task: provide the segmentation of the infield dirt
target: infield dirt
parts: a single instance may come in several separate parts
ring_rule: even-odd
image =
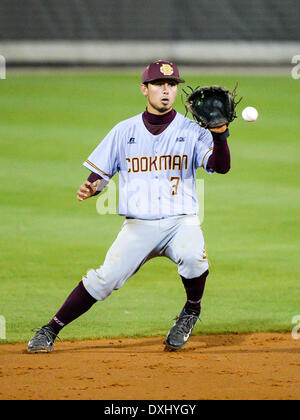
[[[208,335],[192,336],[187,346],[179,352],[164,352],[163,338],[107,339],[76,342],[57,342],[53,352],[46,354],[27,354],[26,344],[1,344],[0,349],[0,400],[81,400],[85,399],[100,400],[172,400],[235,399],[298,400],[300,395],[300,341],[293,339],[290,333],[252,333],[254,334],[218,335]]]

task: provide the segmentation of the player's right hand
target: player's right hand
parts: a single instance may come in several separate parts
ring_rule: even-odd
[[[78,191],[77,192],[77,199],[80,201],[82,201],[92,196],[96,193],[98,184],[100,183],[100,180],[96,180],[95,182],[91,183],[88,181],[86,181],[80,186]]]

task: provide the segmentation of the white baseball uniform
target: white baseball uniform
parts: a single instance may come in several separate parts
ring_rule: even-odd
[[[100,143],[84,163],[86,167],[108,181],[118,172],[119,176],[119,200],[118,213],[126,218],[119,234],[107,253],[104,263],[98,269],[89,271],[82,280],[86,289],[96,300],[104,300],[114,290],[118,289],[149,259],[158,256],[166,256],[178,265],[178,273],[186,278],[195,278],[205,272],[209,266],[205,250],[204,240],[198,216],[199,208],[196,195],[195,182],[197,168],[202,167],[210,173],[211,171],[205,167],[213,149],[213,140],[210,131],[202,128],[195,122],[177,113],[174,119],[160,135],[153,135],[146,129],[141,114],[121,122],[114,127]]]

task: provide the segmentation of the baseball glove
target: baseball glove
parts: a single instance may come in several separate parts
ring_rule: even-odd
[[[182,91],[186,94],[185,105],[187,112],[190,111],[194,118],[202,127],[210,129],[220,127],[224,125],[229,125],[237,116],[235,110],[236,106],[240,102],[242,98],[235,102],[237,84],[232,92],[224,87],[218,86],[214,86],[198,87],[194,89],[188,86],[191,92]]]

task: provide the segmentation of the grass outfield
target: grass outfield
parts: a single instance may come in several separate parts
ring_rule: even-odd
[[[6,342],[25,342],[32,336],[31,329],[46,324],[89,268],[100,266],[124,219],[116,215],[100,216],[96,211],[94,198],[80,204],[76,199],[76,191],[88,174],[82,163],[103,137],[116,123],[144,110],[146,102],[139,92],[140,75],[59,73],[61,74],[11,75],[0,83],[0,119],[1,233],[0,312],[6,319]],[[247,104],[257,107],[260,115],[257,123],[246,123],[240,118],[232,124],[230,142],[232,158],[232,168],[229,174],[210,176],[199,170],[198,177],[205,178],[205,218],[203,226],[211,268],[203,303],[202,323],[197,324],[194,333],[214,333],[268,331],[291,331],[293,316],[300,314],[299,295],[299,220],[300,216],[299,175],[299,92],[300,82],[287,77],[199,76],[183,75],[189,85],[221,84],[232,88],[238,79],[243,102],[238,107],[239,113]],[[87,313],[64,329],[61,334],[62,339],[158,335],[166,333],[185,300],[185,294],[175,265],[164,257],[149,262],[118,291],[113,293],[106,301],[98,303]],[[184,113],[179,93],[175,108]]]

